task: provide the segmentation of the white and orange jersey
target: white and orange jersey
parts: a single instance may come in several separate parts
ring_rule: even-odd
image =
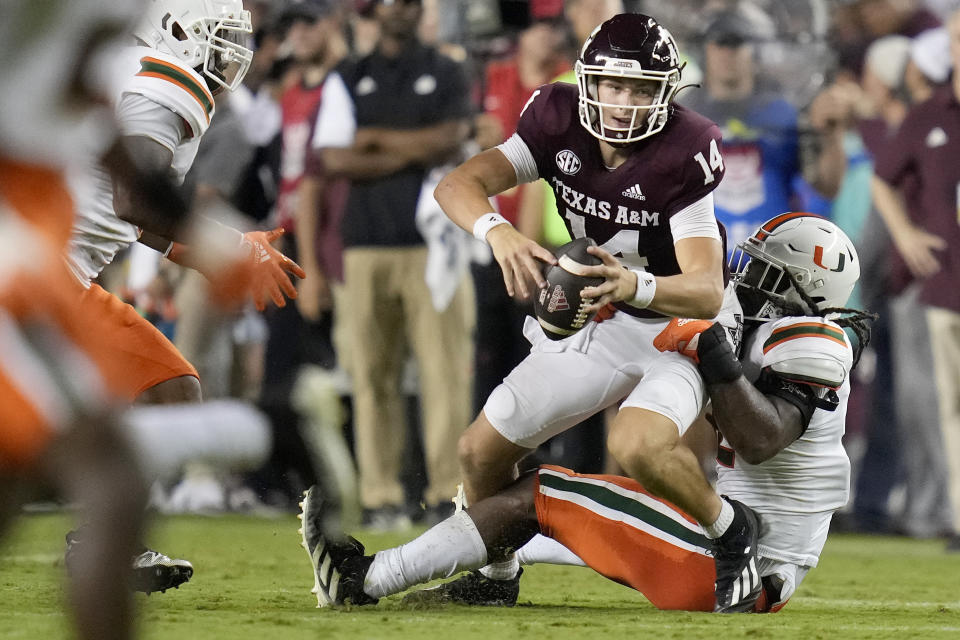
[[[208,128],[215,109],[214,99],[203,78],[174,57],[144,46],[131,46],[123,49],[111,65],[110,75],[114,79],[115,115],[122,135],[148,137],[169,148],[172,153],[171,176],[181,182],[194,161],[201,137]],[[70,243],[69,260],[72,270],[85,284],[94,279],[119,251],[138,239],[139,230],[133,225],[120,219],[114,211],[112,180],[105,169],[89,155],[86,162],[80,163],[70,177],[70,184],[76,203],[77,214]]]
[[[789,317],[763,324],[745,338],[742,359],[745,377],[754,382],[767,369],[794,384],[812,385],[821,397],[830,396],[834,410],[817,407],[804,434],[774,457],[754,466],[735,455],[727,441],[722,441],[718,458],[718,492],[747,503],[761,515],[762,524],[759,553],[764,557],[807,567],[815,566],[826,538],[832,513],[847,503],[849,492],[850,464],[842,444],[850,385],[849,378],[853,357],[852,348],[842,328],[835,323],[820,317]]]

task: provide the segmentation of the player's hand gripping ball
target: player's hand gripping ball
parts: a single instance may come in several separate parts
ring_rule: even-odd
[[[587,252],[587,246],[597,246],[591,238],[580,238],[560,247],[556,253],[558,264],[548,267],[545,276],[547,286],[539,290],[534,301],[535,314],[546,336],[553,340],[560,340],[576,333],[590,321],[594,314],[586,314],[584,307],[594,301],[592,298],[581,298],[580,291],[587,286],[598,286],[603,282],[603,278],[581,276],[585,267],[603,264],[601,260]]]

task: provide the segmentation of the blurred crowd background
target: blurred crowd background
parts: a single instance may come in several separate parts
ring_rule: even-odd
[[[457,485],[456,441],[491,391],[528,350],[521,330],[528,305],[507,298],[499,270],[484,246],[446,221],[429,194],[444,168],[510,137],[526,101],[538,86],[555,80],[575,82],[572,71],[578,48],[596,25],[620,11],[648,12],[675,34],[686,62],[678,100],[716,121],[723,129],[726,176],[715,194],[718,214],[733,246],[766,219],[792,209],[828,215],[856,242],[863,263],[855,306],[881,314],[869,349],[856,370],[845,442],[855,466],[853,500],[833,523],[846,530],[955,538],[960,515],[959,298],[954,244],[958,219],[930,221],[922,179],[895,169],[898,127],[916,106],[949,94],[953,62],[960,54],[960,25],[950,19],[958,0],[618,1],[610,0],[243,0],[254,19],[256,55],[241,90],[217,97],[217,114],[184,187],[195,203],[227,201],[266,227],[285,227],[284,250],[307,270],[297,301],[282,309],[224,315],[209,304],[205,281],[139,246],[103,276],[102,285],[129,301],[166,333],[200,372],[205,398],[232,396],[257,401],[268,410],[276,434],[274,451],[266,466],[244,477],[223,478],[199,468],[154,491],[154,504],[163,511],[291,510],[302,489],[313,483],[311,419],[337,419],[354,451],[366,527],[396,529],[446,516]],[[541,181],[496,198],[501,214],[548,247],[568,240],[549,190]],[[604,455],[602,414],[543,446],[529,461],[559,463],[588,473],[611,469]],[[911,224],[903,225],[873,196],[877,190],[900,197]],[[311,405],[311,384],[335,387],[339,407]],[[413,78],[416,98],[390,92]],[[945,140],[925,140],[931,153],[953,144]]]

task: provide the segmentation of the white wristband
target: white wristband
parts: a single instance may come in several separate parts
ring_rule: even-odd
[[[490,212],[492,213],[485,214],[476,221],[473,227],[473,234],[475,238],[486,243],[486,237],[491,229],[502,224],[509,224],[511,223],[498,213]]]
[[[637,275],[637,287],[636,292],[633,298],[626,301],[629,305],[639,308],[646,308],[653,301],[656,290],[656,280],[654,275],[643,270],[634,269],[630,270]]]

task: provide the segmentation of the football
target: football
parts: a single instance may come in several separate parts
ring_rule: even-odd
[[[591,238],[578,238],[559,248],[556,253],[558,264],[549,266],[544,274],[548,286],[540,290],[534,300],[534,310],[539,323],[547,337],[553,340],[560,340],[574,334],[584,327],[595,314],[587,314],[582,308],[594,300],[587,298],[581,298],[580,292],[586,286],[597,286],[603,282],[602,278],[587,277],[582,275],[584,267],[602,264],[601,260],[587,252],[587,247],[597,245]]]

